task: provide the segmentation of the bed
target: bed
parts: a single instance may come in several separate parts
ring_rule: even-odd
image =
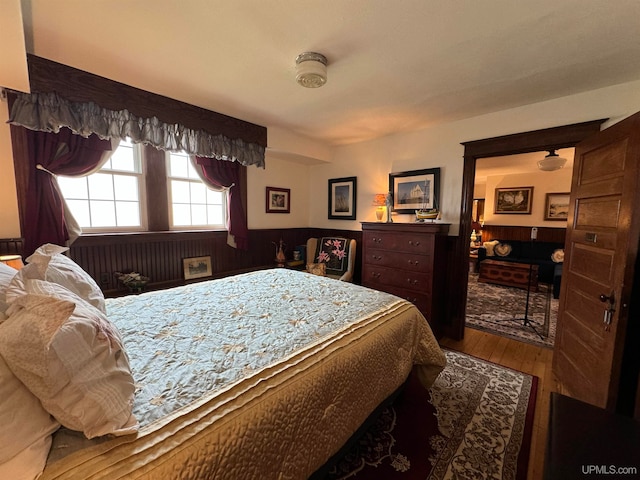
[[[430,386],[446,361],[424,317],[413,305],[397,297],[356,285],[286,269],[270,269],[171,289],[106,300],[105,309],[108,318],[121,333],[136,386],[132,412],[139,424],[137,433],[115,437],[107,434],[88,441],[82,433],[62,427],[56,431],[41,480],[118,478],[227,479],[253,478],[306,479],[340,449],[370,413],[404,382],[412,368],[416,368],[423,385]]]

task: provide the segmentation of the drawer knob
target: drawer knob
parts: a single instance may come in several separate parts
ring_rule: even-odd
[[[376,243],[381,243],[382,239],[380,238],[373,237],[373,242]]]
[[[407,278],[407,282],[410,284],[414,285],[418,284],[418,280],[413,280],[409,278]]]
[[[416,261],[411,260],[408,260],[408,263],[411,265],[415,265],[416,267],[419,263],[419,261],[415,260]]]
[[[408,241],[409,245],[415,246],[419,246],[420,245],[420,241],[415,241],[415,242],[410,240]]]
[[[380,273],[378,272],[373,272],[372,275],[374,278],[378,278],[380,277]]]
[[[376,260],[381,260],[382,258],[382,256],[376,255],[372,255],[373,259]]]

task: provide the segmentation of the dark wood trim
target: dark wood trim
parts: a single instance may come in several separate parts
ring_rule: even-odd
[[[227,231],[175,231],[109,234],[105,235],[83,235],[74,242],[70,249],[70,256],[99,284],[106,294],[112,296],[121,293],[113,273],[136,271],[152,278],[148,287],[155,289],[184,284],[182,265],[182,258],[201,256],[211,256],[214,279],[237,273],[275,266],[276,243],[283,239],[287,259],[291,259],[294,248],[299,245],[306,245],[308,237],[337,236],[356,239],[356,270],[354,274],[354,282],[359,284],[361,276],[361,252],[362,232],[328,229],[297,228],[293,229],[265,229],[249,231],[249,251],[237,250],[227,245]]]
[[[504,241],[508,240],[529,241],[531,236],[531,226],[513,226],[485,225],[482,231],[482,241],[500,240]],[[537,237],[536,241],[541,242],[550,242],[564,244],[566,233],[566,228],[560,228],[538,227]]]
[[[471,217],[473,198],[476,159],[485,157],[511,155],[513,154],[573,147],[581,141],[600,130],[602,124],[606,119],[592,121],[479,140],[464,142],[464,160],[459,234],[452,249],[452,261],[448,279],[450,309],[448,313],[448,322],[444,330],[445,335],[454,339],[463,339],[464,333],[469,261],[468,256],[469,239],[471,232]]]
[[[233,139],[237,138],[267,147],[267,131],[265,127],[248,122],[140,89],[43,58],[28,53],[27,57],[31,92],[54,92],[71,101],[82,102],[93,102],[104,108],[114,110],[127,110],[139,117],[147,118],[156,117],[167,124],[180,124],[195,130],[203,130],[215,135],[221,134]]]
[[[164,231],[169,230],[170,226],[169,213],[169,200],[166,161],[166,153],[151,146],[142,146],[143,152],[143,157],[142,161],[144,170],[144,179],[146,190],[146,195],[147,229],[150,231]]]
[[[551,128],[472,141],[462,142],[465,148],[464,156],[477,158],[508,155],[572,147],[588,136],[600,130],[602,123],[608,119],[600,119],[592,121]]]

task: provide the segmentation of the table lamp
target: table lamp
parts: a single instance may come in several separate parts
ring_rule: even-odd
[[[22,259],[20,255],[4,255],[0,256],[0,262],[1,262],[17,270],[20,270],[24,265],[22,261]]]
[[[386,195],[384,194],[375,194],[374,199],[372,204],[377,207],[376,210],[376,217],[378,222],[381,222],[383,217],[384,212],[384,208],[386,204]]]

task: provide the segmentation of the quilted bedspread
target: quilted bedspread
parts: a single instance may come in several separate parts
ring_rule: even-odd
[[[402,383],[415,363],[425,386],[430,384],[445,365],[446,360],[424,318],[414,306],[395,296],[343,282],[285,269],[272,269],[160,291],[107,300],[107,314],[122,333],[136,384],[134,413],[142,428],[137,435],[88,441],[78,433],[62,429],[57,433],[43,478],[166,478],[185,479],[208,478],[306,478],[340,448],[371,411]]]

